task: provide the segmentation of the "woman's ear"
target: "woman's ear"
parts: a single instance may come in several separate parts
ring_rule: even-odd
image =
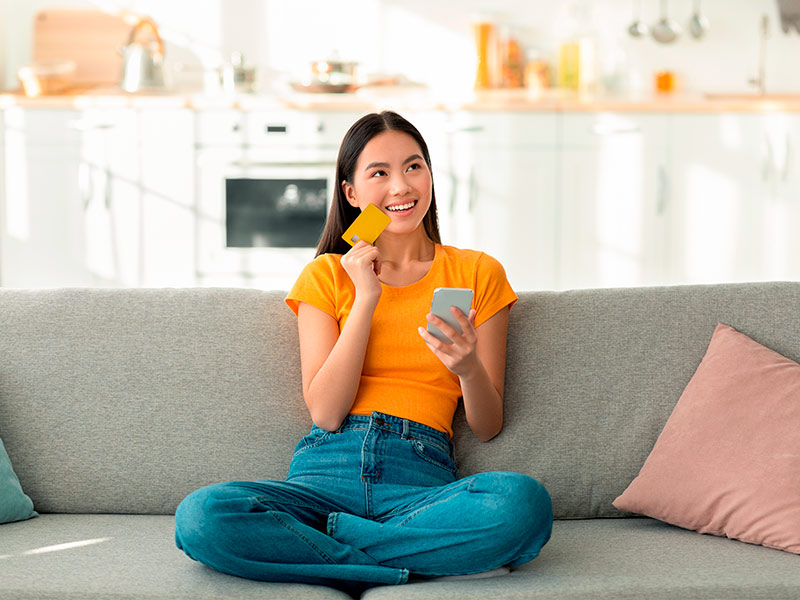
[[[344,179],[341,184],[342,188],[345,198],[350,205],[354,207],[358,208],[358,204],[355,195],[353,186]]]

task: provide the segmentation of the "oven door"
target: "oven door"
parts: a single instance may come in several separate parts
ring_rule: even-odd
[[[283,151],[279,157],[275,152],[257,151],[237,148],[227,149],[214,148],[200,151],[198,157],[197,279],[201,285],[255,287],[265,289],[289,289],[303,266],[313,259],[318,241],[324,226],[333,192],[335,162],[329,153],[321,151]]]

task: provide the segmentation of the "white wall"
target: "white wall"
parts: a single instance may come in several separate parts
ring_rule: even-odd
[[[291,0],[0,0],[0,74],[7,87],[16,87],[15,71],[30,60],[32,19],[36,11],[46,7],[94,7],[112,12],[127,9],[153,16],[168,43],[167,58],[173,65],[177,62],[201,63],[212,69],[238,48],[272,80],[299,77],[309,62],[337,51],[342,58],[360,61],[367,72],[403,73],[444,93],[471,89],[474,67],[474,53],[469,21],[476,13],[488,11],[514,24],[525,41],[540,48],[553,61],[559,43],[577,31],[591,31],[596,41],[603,79],[622,89],[651,89],[653,72],[670,68],[678,73],[683,88],[692,91],[743,92],[757,69],[759,20],[762,13],[770,17],[771,35],[767,44],[767,89],[773,92],[800,91],[800,35],[780,31],[776,0],[704,0],[701,5],[711,24],[711,30],[702,41],[693,40],[686,32],[671,45],[660,45],[652,39],[631,39],[626,32],[638,0],[459,0]],[[668,3],[669,15],[685,27],[692,13],[695,0],[673,0]],[[643,20],[652,25],[660,16],[660,0],[641,0]]]

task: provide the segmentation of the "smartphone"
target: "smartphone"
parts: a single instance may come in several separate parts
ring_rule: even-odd
[[[391,221],[391,217],[383,212],[373,204],[368,204],[341,237],[353,247],[357,242],[362,240],[372,245],[377,238]]]
[[[430,312],[437,316],[450,325],[460,333],[462,332],[461,327],[455,317],[450,310],[451,305],[457,307],[468,317],[471,307],[473,296],[473,290],[466,288],[436,288],[433,295]],[[428,321],[427,331],[440,340],[449,343],[453,342],[433,324]]]

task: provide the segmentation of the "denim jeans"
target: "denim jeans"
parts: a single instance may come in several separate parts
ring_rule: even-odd
[[[176,510],[176,543],[188,556],[222,572],[256,580],[336,585],[345,582],[371,585],[406,583],[411,575],[426,577],[476,573],[504,566],[516,567],[534,559],[551,536],[552,508],[549,494],[537,480],[515,472],[486,472],[458,479],[451,442],[446,434],[422,424],[375,412],[370,416],[350,415],[338,430],[331,433],[315,426],[297,445],[286,481],[228,482],[201,488],[185,498]]]

